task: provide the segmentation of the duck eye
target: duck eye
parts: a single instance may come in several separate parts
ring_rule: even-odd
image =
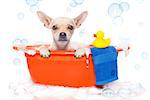
[[[74,28],[71,24],[70,26],[69,24],[68,29],[73,30]]]
[[[52,27],[53,30],[55,30],[59,28],[55,25],[53,26]]]

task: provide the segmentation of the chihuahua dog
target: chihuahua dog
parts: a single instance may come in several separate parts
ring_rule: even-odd
[[[75,29],[78,28],[79,28],[86,18],[88,14],[88,12],[86,11],[83,12],[78,16],[74,18],[60,17],[54,19],[50,17],[44,13],[40,11],[37,11],[37,14],[40,20],[44,25],[44,26],[52,31],[53,41],[53,42],[49,49],[47,48],[40,49],[40,55],[43,57],[49,57],[50,55],[50,51],[51,49],[56,50],[63,50],[74,49],[74,47],[71,47],[71,45],[70,40],[73,34]],[[80,57],[84,56],[85,51],[84,48],[78,48],[75,52],[75,54],[74,54],[76,58],[80,58]]]

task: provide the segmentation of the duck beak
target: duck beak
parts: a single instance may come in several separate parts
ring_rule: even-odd
[[[96,34],[93,34],[94,37],[97,37]]]

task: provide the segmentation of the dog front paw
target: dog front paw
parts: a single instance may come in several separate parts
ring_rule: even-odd
[[[41,57],[48,58],[49,58],[51,53],[50,54],[50,50],[46,48],[43,48],[39,50]]]
[[[76,50],[74,55],[76,58],[80,58],[84,56],[85,54],[85,50],[82,48]]]

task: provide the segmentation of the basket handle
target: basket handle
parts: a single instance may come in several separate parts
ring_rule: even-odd
[[[35,50],[36,53],[39,54],[39,50],[35,49],[36,48],[40,47],[42,45],[35,45],[33,46],[13,46],[13,49],[17,51],[21,50],[25,52],[28,50]],[[54,55],[74,55],[74,51],[76,50],[64,50],[66,51],[62,50],[51,50],[51,54]],[[117,52],[119,53],[120,52],[124,50],[121,48],[117,48]],[[94,47],[90,45],[88,46],[86,47],[89,48]],[[43,45],[46,47],[51,46],[49,45]],[[130,48],[131,47],[128,47],[128,51]]]

